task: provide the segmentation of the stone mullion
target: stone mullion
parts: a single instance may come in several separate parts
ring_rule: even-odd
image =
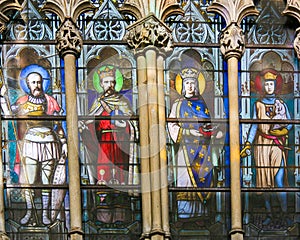
[[[208,8],[208,11],[213,11],[218,13],[224,17],[227,25],[222,31],[220,38],[220,49],[228,65],[228,80],[229,116],[229,135],[230,157],[230,178],[231,200],[231,230],[229,233],[232,240],[243,240],[242,211],[241,202],[240,159],[240,135],[239,112],[238,105],[239,101],[238,76],[238,62],[245,50],[245,38],[240,25],[243,18],[249,15],[258,15],[258,12],[255,7],[252,0],[244,0],[242,5],[241,1],[231,0],[226,1],[220,0],[214,0]]]
[[[169,213],[169,206],[168,180],[168,167],[167,163],[166,142],[166,127],[165,129],[166,123],[165,104],[164,81],[164,55],[159,55],[157,58],[157,65],[158,99],[158,115],[160,127],[159,135],[160,151],[160,157],[161,189],[162,221],[162,229],[164,232],[166,238],[170,238]]]
[[[230,174],[231,196],[231,225],[232,223],[230,234],[232,240],[239,240],[243,239],[242,216],[241,198],[240,169],[240,138],[239,111],[238,104],[239,100],[238,91],[238,60],[235,56],[228,59],[228,82],[229,112],[229,125],[230,147]]]
[[[160,170],[159,139],[159,133],[158,110],[158,101],[157,68],[157,55],[156,50],[151,47],[145,50],[146,62],[147,80],[148,108],[149,124],[148,128],[150,140],[150,152],[151,190],[152,220],[151,239],[162,239],[161,212],[161,206],[160,191],[161,187],[160,180]]]
[[[242,240],[243,238],[242,214],[241,199],[241,185],[240,180],[241,176],[240,171],[240,135],[239,112],[238,104],[239,100],[238,77],[238,62],[245,50],[244,47],[244,36],[240,27],[239,27],[233,22],[222,31],[220,40],[221,42],[221,51],[228,65],[228,81],[229,115],[229,132],[230,140],[229,138],[230,154],[230,178],[231,200],[231,231],[229,232],[232,240]],[[230,39],[234,39],[237,41],[230,41]],[[230,45],[226,44],[229,42],[231,43]]]
[[[160,21],[152,14],[151,14],[128,27],[128,31],[125,38],[130,47],[134,49],[138,57],[138,70],[139,98],[145,98],[146,95],[148,99],[142,102],[147,106],[141,106],[141,99],[139,99],[140,118],[140,133],[142,137],[148,139],[147,146],[147,150],[143,149],[147,145],[141,140],[141,154],[146,154],[142,151],[148,151],[148,162],[144,163],[144,157],[142,157],[141,165],[142,175],[142,204],[142,212],[149,211],[148,207],[150,202],[150,215],[143,214],[143,230],[142,239],[161,240],[170,238],[169,221],[169,216],[167,170],[166,145],[165,138],[165,126],[166,121],[163,83],[164,79],[164,54],[172,49],[172,40],[171,31]],[[140,69],[142,60],[145,61],[145,68]],[[145,117],[147,115],[148,125],[144,126]],[[144,192],[148,187],[150,194]],[[143,175],[149,176],[145,179]],[[150,234],[148,231],[150,223]]]
[[[60,56],[64,60],[65,82],[66,117],[67,127],[68,160],[69,191],[70,201],[70,226],[71,228],[69,234],[71,240],[83,240],[82,221],[81,199],[80,178],[80,169],[78,149],[79,140],[77,127],[78,123],[76,81],[76,59],[80,54],[82,47],[82,40],[79,32],[76,26],[71,19],[66,19],[63,23],[58,31],[56,36],[57,44],[56,46]],[[73,38],[69,38],[66,36],[73,36]]]
[[[83,240],[82,223],[81,199],[80,178],[80,167],[78,153],[79,149],[78,148],[78,131],[77,127],[78,119],[77,109],[76,86],[76,57],[72,54],[68,54],[64,56],[65,67],[64,68],[65,72],[66,106],[66,111],[67,115],[66,119],[67,123],[68,147],[68,165],[69,179],[70,213],[70,223],[71,229],[69,233],[71,240]]]
[[[147,104],[148,100],[147,93],[147,83],[146,64],[146,60],[145,56],[141,54],[137,56],[137,67],[138,89],[138,102],[139,116],[143,116],[139,118],[140,140],[140,146],[141,184],[141,190],[142,212],[143,223],[142,232],[142,239],[150,239],[151,225],[152,220],[151,207],[151,193],[150,189],[151,185],[150,176],[149,148],[149,144],[148,115],[148,109]]]

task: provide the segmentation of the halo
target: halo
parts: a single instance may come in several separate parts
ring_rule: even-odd
[[[114,69],[114,66],[105,66],[107,65],[99,67],[99,70],[94,72],[93,77],[93,84],[95,89],[98,93],[102,93],[104,91],[102,87],[100,85],[100,78],[98,72],[99,71],[103,71],[105,68]],[[116,80],[115,91],[119,92],[122,89],[123,85],[123,76],[119,69],[116,69],[115,67],[115,78]]]
[[[27,76],[31,73],[35,72],[40,74],[42,76],[43,82],[43,91],[46,92],[47,92],[50,86],[51,80],[51,78],[49,72],[43,67],[39,65],[35,64],[31,64],[23,68],[20,73],[19,78],[20,82],[20,86],[25,93],[29,94],[30,92],[30,90],[27,85],[26,80]]]
[[[199,91],[200,95],[204,92],[206,85],[205,77],[204,76],[202,72],[201,71],[198,75],[198,83]],[[181,95],[182,93],[182,78],[180,74],[178,73],[175,80],[175,87],[177,92]]]

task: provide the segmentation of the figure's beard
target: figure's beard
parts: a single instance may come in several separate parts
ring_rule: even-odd
[[[109,88],[104,92],[104,96],[110,96],[114,94],[115,92],[114,88]]]
[[[38,88],[37,88],[33,90],[31,94],[32,96],[37,97],[42,97],[43,95],[43,90]]]

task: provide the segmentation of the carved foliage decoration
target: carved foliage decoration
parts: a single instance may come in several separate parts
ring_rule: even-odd
[[[242,30],[241,31],[240,25],[243,18],[249,15],[256,15],[259,13],[256,9],[253,3],[253,0],[214,0],[211,6],[209,6],[207,10],[216,12],[222,16],[223,16],[226,22],[227,26],[222,32],[220,39],[221,41],[221,51],[223,55],[224,55],[226,59],[232,56],[240,58],[244,51],[245,45],[245,41]]]
[[[56,47],[61,57],[69,53],[74,54],[77,58],[80,54],[83,43],[83,41],[79,31],[78,30],[76,26],[70,19],[66,19],[62,25],[57,33],[56,38],[57,42]]]
[[[17,0],[0,0],[0,33],[1,33],[5,30],[6,26],[6,24],[9,20],[9,19],[4,13],[8,11],[9,10],[20,10],[21,8],[21,7]]]
[[[160,22],[155,16],[151,15],[141,21],[136,23],[130,26],[126,35],[125,36],[125,40],[128,42],[129,46],[136,50],[149,46],[153,46],[163,48],[166,53],[171,50],[173,46],[172,43],[173,41],[171,31],[165,24]]]
[[[207,10],[209,11],[216,12],[222,16],[223,16],[226,22],[227,26],[232,22],[236,22],[239,27],[243,18],[249,15],[258,15],[259,12],[256,9],[254,5],[253,0],[214,0],[211,6],[209,6]]]
[[[225,58],[233,57],[240,58],[244,52],[245,50],[245,38],[241,28],[236,25],[236,24],[233,23],[223,30],[221,36],[220,35],[221,47],[220,49]]]
[[[298,0],[288,0],[287,3],[285,10],[284,9],[283,14],[288,15],[295,17],[298,21],[299,24],[300,22],[300,1]],[[296,35],[297,34],[294,41],[294,48],[297,54],[298,59],[300,59],[300,29],[299,27],[296,31]]]
[[[57,34],[57,49],[59,52],[60,56],[64,56],[67,53],[71,53],[78,57],[80,53],[82,46],[82,38],[80,33],[75,23],[80,14],[90,10],[94,10],[94,6],[90,2],[89,0],[47,0],[43,8],[44,11],[48,11],[53,12],[58,15],[62,22],[62,24]]]

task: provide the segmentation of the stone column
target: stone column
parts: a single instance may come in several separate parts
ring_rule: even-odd
[[[78,150],[79,141],[78,132],[78,116],[77,109],[76,86],[76,58],[78,58],[81,52],[83,43],[82,37],[80,32],[75,24],[81,14],[87,11],[94,11],[96,7],[91,4],[90,0],[74,0],[70,1],[62,0],[46,0],[42,10],[52,12],[58,15],[62,23],[56,34],[57,49],[60,56],[64,61],[66,98],[66,102],[68,146],[68,167],[69,181],[70,203],[70,225],[71,229],[69,234],[71,240],[83,240],[82,221],[80,180],[80,170]]]
[[[156,18],[154,15],[150,15],[135,23],[129,27],[125,38],[131,48],[135,50],[138,57],[138,74],[139,98],[147,98],[146,106],[139,105],[140,125],[146,128],[140,128],[141,140],[141,150],[149,153],[148,158],[142,158],[141,165],[142,171],[148,171],[148,173],[143,172],[142,176],[145,174],[149,174],[151,178],[142,178],[141,186],[143,192],[146,188],[147,183],[150,194],[142,192],[142,207],[142,211],[150,212],[149,216],[143,215],[143,230],[142,239],[160,240],[169,238],[170,234],[169,225],[167,175],[167,166],[165,137],[166,135],[165,126],[165,110],[163,82],[164,64],[164,54],[170,50],[172,38],[170,31],[167,26]],[[150,233],[147,232],[150,226]],[[148,120],[148,125],[144,122]],[[147,142],[148,146],[143,145]],[[144,141],[148,138],[148,142]],[[147,150],[143,149],[147,146]],[[144,68],[140,69],[141,65]],[[142,100],[138,102],[141,104]],[[139,88],[143,85],[143,88]],[[146,82],[140,83],[142,81]]]
[[[160,150],[160,164],[161,174],[160,178],[161,182],[161,200],[162,210],[161,208],[162,216],[162,229],[165,234],[165,238],[171,238],[170,232],[169,219],[169,206],[168,183],[168,166],[167,162],[166,143],[166,134],[165,130],[166,124],[166,112],[164,88],[164,68],[165,70],[164,59],[165,55],[159,55],[157,58],[157,68],[158,90],[158,121],[161,128],[159,136]]]
[[[142,239],[150,239],[151,225],[152,219],[151,210],[151,206],[150,173],[149,150],[149,133],[148,128],[149,124],[148,117],[148,111],[147,104],[148,100],[147,93],[147,86],[146,63],[146,58],[142,53],[137,56],[137,67],[138,89],[138,105],[139,115],[144,117],[139,118],[140,140],[140,144],[141,178],[141,186],[142,210],[143,228]]]
[[[231,24],[223,31],[220,39],[221,43],[221,51],[228,63],[228,81],[229,113],[229,125],[230,147],[230,175],[231,197],[231,225],[232,223],[230,234],[232,240],[239,240],[243,239],[242,218],[241,198],[240,171],[240,139],[239,110],[238,105],[239,101],[238,80],[238,60],[244,51],[244,36],[241,29],[235,24]],[[228,42],[233,39],[235,39],[232,45],[228,46]]]
[[[69,233],[71,240],[83,240],[82,221],[81,200],[80,177],[80,168],[78,154],[78,118],[77,109],[76,86],[76,59],[79,55],[82,47],[82,41],[81,36],[74,22],[70,19],[67,18],[60,27],[56,35],[57,42],[56,46],[60,56],[64,61],[65,80],[66,112],[67,129],[68,159],[69,189],[70,194],[70,223],[71,229]],[[67,37],[72,35],[72,38]]]
[[[238,78],[238,62],[245,50],[245,42],[244,35],[240,26],[242,19],[246,16],[252,14],[258,15],[258,11],[256,10],[252,0],[244,0],[242,5],[241,1],[231,0],[214,0],[211,6],[208,7],[208,11],[213,11],[218,13],[224,17],[226,22],[227,27],[223,29],[220,38],[220,50],[228,64],[228,79],[229,115],[230,159],[230,177],[231,199],[231,227],[230,236],[232,240],[242,240],[243,238],[242,216],[241,197],[241,187],[240,164],[240,136],[239,113],[238,105],[239,101]]]

